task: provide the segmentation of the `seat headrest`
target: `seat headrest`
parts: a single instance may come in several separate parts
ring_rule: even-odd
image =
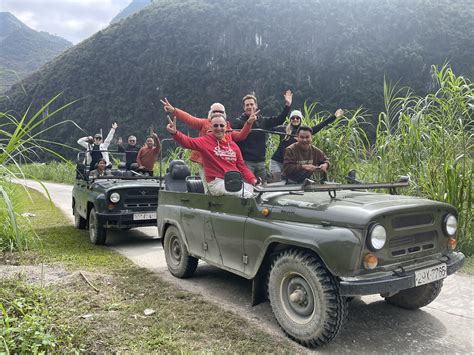
[[[177,164],[170,166],[170,173],[172,178],[175,179],[184,179],[188,176],[190,175],[190,171],[187,165],[175,165]]]

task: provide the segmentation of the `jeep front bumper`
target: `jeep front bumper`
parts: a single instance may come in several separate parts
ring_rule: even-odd
[[[415,287],[415,272],[419,269],[410,269],[408,272],[400,268],[385,275],[370,279],[366,278],[362,279],[352,278],[341,278],[340,285],[340,294],[343,296],[353,296],[388,293],[395,293],[401,290]],[[463,253],[459,252],[453,252],[441,258],[444,260],[437,260],[437,262],[444,262],[447,266],[447,275],[453,274],[463,266],[465,257]]]
[[[146,214],[155,213],[156,215],[156,210],[152,211],[139,211],[127,213],[97,213],[97,218],[99,224],[105,227],[128,228],[142,227],[149,226],[157,226],[157,221],[156,217],[151,219],[135,220],[134,216],[138,214]]]

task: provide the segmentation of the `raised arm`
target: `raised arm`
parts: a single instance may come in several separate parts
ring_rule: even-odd
[[[285,103],[285,105],[283,111],[278,116],[274,116],[262,118],[263,127],[267,129],[280,125],[284,122],[290,111],[291,106],[292,102],[292,96],[293,94],[291,90],[287,90],[284,95]]]
[[[163,109],[167,112],[171,114],[175,117],[182,121],[187,125],[194,129],[201,130],[202,127],[207,119],[203,119],[195,117],[184,111],[176,108],[170,104],[166,97],[164,99],[159,101],[163,104]]]
[[[161,145],[160,140],[157,134],[155,132],[153,133],[152,134],[155,145],[154,151],[158,154],[159,153],[161,149]]]
[[[313,134],[314,134],[318,132],[322,129],[335,121],[336,119],[340,119],[344,115],[344,111],[342,109],[338,109],[335,113],[336,114],[332,115],[323,121],[312,127]]]
[[[111,124],[113,125],[112,126],[103,144],[105,149],[107,149],[111,142],[114,136],[115,131],[118,126],[119,125],[115,122]]]
[[[86,137],[83,137],[79,139],[78,139],[77,143],[81,146],[86,149],[89,149],[89,141],[90,141],[94,139],[90,136]]]
[[[166,128],[168,132],[172,135],[174,140],[175,140],[183,147],[187,149],[191,149],[193,150],[200,151],[203,146],[199,143],[205,136],[194,138],[189,137],[180,132],[176,128],[176,117],[173,117],[173,119],[168,119],[168,124]]]

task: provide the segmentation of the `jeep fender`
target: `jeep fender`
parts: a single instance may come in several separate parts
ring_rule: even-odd
[[[189,251],[189,247],[187,239],[183,229],[177,220],[169,218],[164,218],[161,223],[161,227],[159,229],[159,234],[161,237],[161,242],[163,246],[164,244],[164,238],[166,231],[168,227],[172,226],[176,227],[179,231],[187,248],[188,248]]]
[[[257,274],[264,259],[269,253],[273,253],[275,249],[284,249],[292,247],[300,248],[309,250],[313,252],[320,258],[331,273],[335,276],[352,276],[360,266],[360,259],[364,244],[363,241],[363,231],[358,229],[353,229],[342,227],[327,227],[303,224],[283,223],[261,224],[257,221],[253,223],[249,221],[249,230],[246,226],[244,243],[245,247],[245,254],[248,255],[248,263],[244,271],[248,278],[253,278]]]

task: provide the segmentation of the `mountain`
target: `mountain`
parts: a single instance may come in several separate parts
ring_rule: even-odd
[[[474,8],[471,1],[421,0],[404,1],[346,0],[307,0],[303,1],[281,0],[158,0],[144,10],[101,31],[47,64],[23,81],[27,95],[17,84],[8,93],[9,100],[3,103],[3,108],[24,112],[31,103],[34,109],[59,93],[64,93],[55,106],[80,99],[57,119],[72,119],[89,134],[108,128],[115,119],[119,124],[118,135],[136,134],[141,142],[151,126],[157,128],[160,136],[168,136],[165,130],[166,119],[158,99],[165,97],[173,104],[199,117],[206,117],[210,103],[223,102],[230,118],[237,117],[242,111],[240,99],[249,92],[256,92],[263,115],[278,114],[282,108],[284,89],[291,88],[294,92],[294,108],[301,108],[305,100],[317,100],[320,104],[316,109],[332,111],[339,107],[354,109],[362,105],[375,117],[383,107],[383,79],[412,87],[420,96],[430,89],[432,64],[441,66],[447,59],[456,74],[474,78],[474,36]],[[77,138],[85,133],[63,125],[54,132],[55,138],[75,146]]]
[[[7,12],[0,12],[0,93],[3,92],[20,79],[35,71],[42,65],[55,57],[66,49],[72,46],[72,43],[60,37],[44,32],[39,32],[31,29],[25,25],[13,15]]]
[[[112,24],[116,23],[125,18],[141,10],[152,3],[154,1],[152,0],[133,0],[129,5],[120,12],[112,19],[110,23]]]

